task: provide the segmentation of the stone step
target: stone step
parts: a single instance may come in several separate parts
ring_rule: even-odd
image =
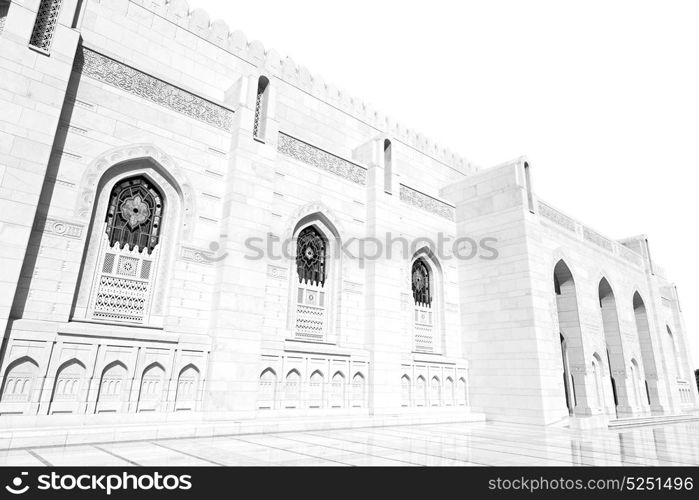
[[[244,420],[218,420],[210,421],[195,419],[203,416],[192,414],[193,419],[176,422],[160,423],[153,422],[139,424],[135,423],[107,425],[79,425],[35,428],[27,427],[5,428],[0,431],[0,449],[12,449],[51,446],[61,446],[166,439],[189,438],[299,431],[309,431],[390,426],[473,422],[478,423],[485,422],[485,415],[470,410],[450,411],[426,411],[406,414],[366,415],[338,415],[332,418],[314,417],[288,417],[260,418]]]
[[[695,413],[687,413],[685,414],[663,415],[644,417],[636,417],[611,419],[608,424],[608,428],[628,428],[646,426],[661,425],[694,421],[699,421],[699,414]]]

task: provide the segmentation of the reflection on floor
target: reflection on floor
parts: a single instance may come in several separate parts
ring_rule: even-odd
[[[251,435],[208,438],[195,438],[57,447],[39,447],[0,452],[0,465],[15,466],[45,465],[136,466],[280,465],[287,466],[321,465],[374,466],[424,465],[428,466],[515,465],[545,466],[550,465],[699,465],[699,422],[612,431],[608,429],[576,433],[564,428],[544,428],[495,423],[442,424]]]

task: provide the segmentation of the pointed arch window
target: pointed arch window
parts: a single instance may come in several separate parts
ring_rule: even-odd
[[[300,233],[297,240],[297,253],[296,257],[297,271],[300,283],[324,286],[326,275],[326,243],[322,236],[313,226],[309,226]]]
[[[326,291],[325,287],[327,276],[327,241],[316,227],[309,226],[301,230],[297,238],[296,265],[298,280],[296,301],[295,336],[304,340],[319,341],[325,341],[327,317]]]
[[[116,182],[109,193],[103,226],[97,229],[100,235],[98,260],[91,293],[89,316],[93,319],[110,321],[144,323],[149,319],[160,250],[158,246],[161,236],[161,224],[165,210],[163,197],[159,189],[145,176],[139,175],[122,179]]]
[[[107,232],[110,248],[118,243],[120,250],[127,246],[130,251],[136,248],[140,251],[147,250],[149,255],[158,244],[163,210],[162,197],[158,191],[146,178],[140,176],[133,178],[127,179],[117,184],[111,192],[109,206],[106,216]]]
[[[265,137],[267,112],[269,96],[269,79],[264,76],[259,76],[256,95],[255,110],[253,128],[253,137],[260,142],[264,142]]]
[[[431,293],[431,278],[429,269],[423,259],[418,259],[413,263],[412,270],[412,287],[413,295],[416,305],[431,307],[432,300]]]
[[[414,306],[413,315],[415,346],[416,351],[429,352],[434,352],[434,338],[433,331],[434,327],[433,294],[432,271],[423,258],[418,258],[413,262],[411,273],[412,292],[414,300]]]

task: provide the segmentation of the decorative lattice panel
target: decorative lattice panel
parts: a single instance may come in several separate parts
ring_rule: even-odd
[[[112,273],[113,271],[114,264],[115,260],[115,255],[108,252],[105,256],[103,266],[103,270],[101,270],[105,273]]]
[[[63,0],[42,0],[40,4],[30,40],[30,45],[48,52],[50,49],[53,37],[57,24],[61,6]]]
[[[258,92],[256,99],[254,119],[253,130],[253,136],[257,138],[261,137],[260,123],[261,121],[261,113],[264,95],[262,92]]]
[[[145,260],[142,263],[141,271],[140,276],[141,279],[149,279],[150,275],[151,265],[151,261]]]
[[[431,327],[425,326],[415,325],[415,346],[417,351],[428,352],[433,352],[433,340],[432,331]]]
[[[148,297],[148,283],[129,279],[106,276],[101,276],[94,306],[94,317],[99,318],[139,322],[144,319],[145,307]]]
[[[138,265],[139,259],[134,258],[130,257],[120,256],[118,263],[117,274],[125,276],[136,276],[137,267]]]
[[[298,305],[296,317],[296,336],[305,339],[318,341],[322,341],[324,337],[324,309],[302,305]]]

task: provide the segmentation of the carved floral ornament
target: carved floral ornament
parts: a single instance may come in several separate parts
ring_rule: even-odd
[[[439,216],[451,221],[455,221],[455,210],[453,206],[424,194],[401,183],[400,188],[400,197],[401,201]]]
[[[171,110],[225,131],[231,131],[233,120],[233,111],[208,100],[181,89],[87,48],[82,48],[75,61],[75,70],[86,76],[140,97]]]
[[[183,170],[166,154],[156,146],[149,144],[136,144],[110,150],[99,156],[87,167],[80,183],[80,192],[75,209],[75,217],[86,221],[91,216],[96,197],[99,182],[112,167],[127,162],[143,162],[150,165],[154,163],[169,175],[180,189],[183,203],[182,222],[182,238],[185,242],[191,239],[194,224],[195,200],[191,186]]]
[[[134,228],[139,225],[148,220],[150,214],[150,210],[148,206],[144,201],[141,196],[137,195],[125,200],[121,206],[120,210],[122,216],[130,227]]]

